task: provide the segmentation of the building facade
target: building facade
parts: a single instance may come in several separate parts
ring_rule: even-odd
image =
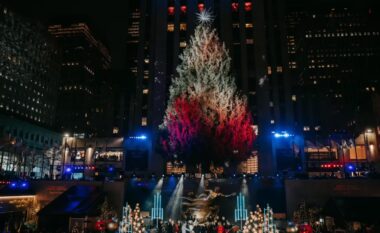
[[[380,44],[379,9],[373,1],[362,1],[359,6],[356,1],[328,1],[308,2],[293,0],[287,0],[284,9],[284,22],[285,26],[284,37],[288,60],[288,75],[293,78],[292,99],[296,107],[294,116],[298,131],[305,139],[305,153],[309,168],[312,163],[312,170],[320,171],[338,164],[364,164],[370,162],[378,161],[379,116],[378,112],[379,82],[380,69],[377,63],[380,56]],[[348,154],[343,150],[349,150]]]
[[[60,74],[59,57],[58,50],[54,43],[44,29],[42,25],[19,16],[4,6],[0,5],[0,34],[1,32],[0,43],[0,112],[7,115],[11,115],[35,124],[43,126],[52,127],[54,123],[56,109],[57,91]]]
[[[96,39],[86,23],[76,23],[67,25],[59,24],[49,26],[48,31],[57,41],[62,50],[61,77],[61,81],[59,86],[56,124],[58,129],[62,132],[66,132],[79,137],[105,136],[112,133],[112,99],[112,89],[108,75],[111,59],[108,50],[100,41]]]

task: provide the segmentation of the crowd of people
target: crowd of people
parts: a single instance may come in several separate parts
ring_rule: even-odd
[[[152,233],[233,233],[239,231],[239,227],[235,225],[230,222],[224,217],[214,216],[216,217],[210,217],[205,221],[200,222],[194,217],[188,217],[184,220],[176,220],[170,219],[167,221],[161,221],[157,224],[152,224],[148,230]]]

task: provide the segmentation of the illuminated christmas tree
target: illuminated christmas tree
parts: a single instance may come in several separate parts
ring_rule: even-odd
[[[278,229],[277,231],[276,226],[274,223],[273,218],[273,211],[271,207],[270,209],[269,203],[266,208],[264,210],[263,227],[263,233],[278,233]]]
[[[206,153],[209,162],[221,163],[227,160],[238,160],[245,159],[250,154],[254,135],[251,116],[247,106],[247,99],[238,92],[236,85],[230,71],[231,59],[225,46],[219,39],[216,30],[211,27],[213,21],[210,12],[202,11],[198,16],[199,24],[190,40],[189,45],[180,56],[181,63],[177,68],[177,77],[173,79],[170,88],[170,95],[162,127],[167,131],[167,136],[162,141],[164,149],[171,154],[175,154],[188,161],[195,163],[205,161],[204,157]]]
[[[123,206],[123,212],[121,220],[119,224],[119,233],[133,233],[133,226],[132,228],[133,223],[132,218],[132,211],[131,207],[127,204],[124,208]]]
[[[134,210],[131,212],[132,228],[134,233],[141,233],[145,232],[144,221],[142,215],[141,217],[140,207],[138,203],[137,203]]]
[[[246,222],[243,228],[243,232],[246,233],[262,233],[263,231],[264,216],[262,210],[258,204],[255,211],[250,213]]]

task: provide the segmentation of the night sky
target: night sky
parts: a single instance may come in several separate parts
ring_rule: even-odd
[[[87,22],[94,31],[96,38],[98,38],[109,48],[112,58],[112,69],[116,71],[125,69],[126,52],[125,47],[125,40],[127,32],[127,8],[126,1],[110,1],[72,0],[0,0],[0,2],[11,8],[14,11],[21,15],[35,19],[47,25],[50,23],[59,23],[83,21]]]

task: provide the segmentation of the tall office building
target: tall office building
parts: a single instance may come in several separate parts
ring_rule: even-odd
[[[58,50],[53,41],[45,31],[42,25],[32,22],[21,17],[8,9],[4,6],[0,5],[0,90],[0,112],[6,115],[11,115],[30,122],[43,126],[52,127],[54,123],[56,106],[58,81],[60,76],[59,71],[60,73]]]
[[[283,130],[289,126],[293,126],[293,115],[291,96],[286,67],[283,62],[286,58],[286,50],[282,48],[279,34],[282,30],[279,23],[282,19],[280,5],[272,6],[272,1],[254,0],[210,0],[200,1],[173,0],[159,1],[135,0],[129,1],[130,7],[127,45],[129,55],[128,66],[131,73],[131,77],[136,83],[136,90],[131,103],[130,127],[135,133],[145,129],[150,132],[154,145],[156,140],[155,135],[159,126],[162,122],[168,96],[168,88],[172,78],[176,76],[176,67],[180,61],[178,57],[187,45],[197,23],[197,13],[206,9],[212,11],[214,15],[214,25],[218,30],[221,40],[226,44],[232,58],[232,71],[238,86],[248,98],[254,121],[258,126],[259,136],[257,140],[256,147],[259,151],[260,170],[267,174],[273,173],[273,159],[271,146],[272,130]]]
[[[110,115],[113,111],[110,107],[112,102],[112,90],[107,76],[111,60],[108,50],[100,41],[96,39],[86,23],[75,23],[67,25],[58,24],[49,26],[48,30],[51,35],[55,37],[62,50],[62,56],[61,73],[62,79],[59,87],[59,91],[57,111],[57,126],[62,132],[66,132],[78,137],[106,136],[111,133],[112,123]]]
[[[288,60],[288,73],[293,79],[292,99],[296,107],[295,116],[297,127],[305,139],[305,160],[309,171],[318,172],[325,170],[331,171],[332,164],[355,164],[359,170],[368,168],[368,162],[374,162],[378,161],[379,142],[379,108],[380,68],[378,64],[380,57],[380,27],[378,23],[380,19],[379,8],[374,1],[369,0],[361,1],[359,5],[356,1],[311,1],[287,0],[284,10],[285,37]]]
[[[368,127],[376,127],[379,123],[374,106],[379,94],[379,82],[380,69],[377,64],[380,56],[380,27],[378,23],[380,18],[379,7],[375,7],[374,1],[362,1],[359,7],[356,1],[320,1],[316,3],[305,3],[304,1],[288,0],[286,6],[286,36],[289,60],[289,71],[296,81],[297,94],[295,91],[293,98],[300,106],[297,116],[302,128],[306,132],[313,132],[318,131],[322,134],[328,134],[350,130],[354,133],[358,133]]]

